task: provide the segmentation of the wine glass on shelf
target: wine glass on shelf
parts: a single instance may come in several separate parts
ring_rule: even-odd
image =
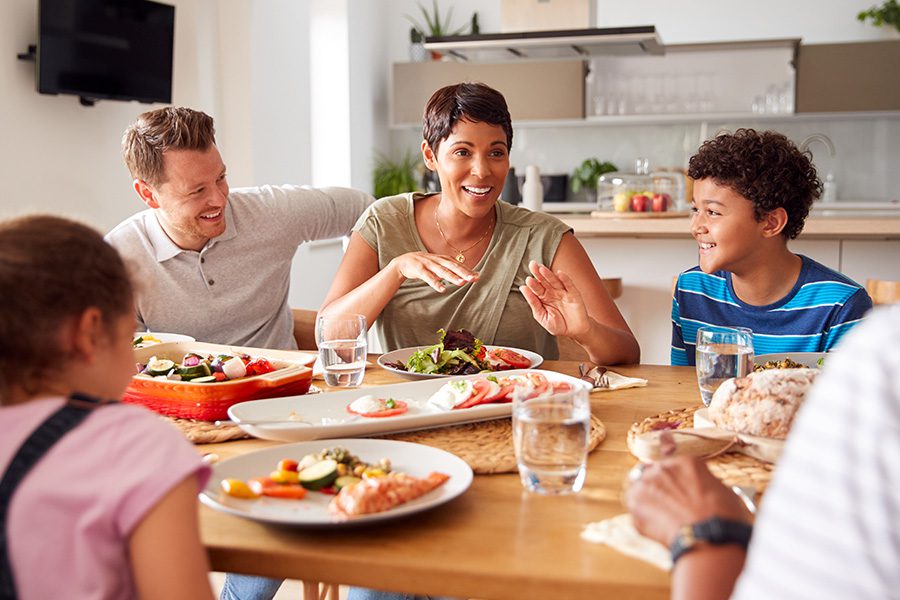
[[[709,405],[715,391],[725,380],[736,377],[742,377],[752,372],[754,365],[754,353],[751,329],[740,327],[705,326],[698,329],[696,347],[696,368],[701,398],[705,407]]]

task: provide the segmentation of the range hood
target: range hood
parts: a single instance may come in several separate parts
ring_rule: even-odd
[[[600,55],[665,54],[665,49],[654,26],[635,26],[631,27],[541,31],[433,37],[425,37],[426,50],[448,53],[464,60],[475,59],[481,60],[523,58],[583,58]]]

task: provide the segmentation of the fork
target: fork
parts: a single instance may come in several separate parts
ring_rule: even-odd
[[[592,384],[594,388],[603,389],[610,387],[610,382],[606,372],[609,370],[605,367],[599,366],[594,366],[589,369],[586,367],[585,363],[579,363],[579,371],[581,379]]]

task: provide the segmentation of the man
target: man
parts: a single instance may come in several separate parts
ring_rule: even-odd
[[[125,131],[122,144],[125,163],[131,172],[135,191],[148,208],[119,224],[105,237],[134,268],[137,317],[141,328],[188,334],[204,342],[296,350],[292,315],[288,302],[291,260],[302,242],[345,236],[372,199],[368,194],[347,188],[314,189],[289,185],[228,189],[226,169],[216,145],[213,119],[204,113],[186,108],[169,107],[144,113]]]

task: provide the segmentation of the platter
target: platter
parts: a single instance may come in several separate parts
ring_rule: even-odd
[[[123,397],[124,402],[144,405],[159,413],[176,418],[187,418],[210,421],[227,418],[227,409],[237,402],[254,399],[303,394],[307,392],[311,383],[312,369],[308,367],[316,360],[316,355],[297,351],[286,351],[183,341],[162,343],[134,350],[134,360],[138,363],[147,363],[151,357],[166,358],[177,363],[189,352],[201,354],[244,354],[268,359],[277,370],[268,373],[231,380],[212,383],[201,383],[152,378],[135,375],[125,390]]]
[[[140,331],[135,331],[133,338],[134,341],[142,338],[141,342],[133,343],[135,348],[142,348],[169,342],[192,342],[196,339],[186,334]]]
[[[356,437],[413,431],[464,423],[469,423],[511,417],[511,403],[481,404],[463,409],[446,410],[426,402],[433,394],[447,383],[448,379],[429,379],[425,380],[311,395],[257,400],[235,404],[228,411],[228,417],[253,437],[279,441],[300,441],[344,437]],[[377,418],[354,415],[347,411],[347,405],[367,393],[380,397],[401,400],[408,405],[408,411],[396,416]],[[501,372],[504,376],[532,372],[541,373],[551,382],[568,382],[574,386],[589,388],[588,384],[577,378],[554,372],[539,370],[513,370]],[[485,374],[462,376],[453,379],[484,379]]]
[[[431,347],[432,346],[418,346],[405,348],[382,354],[377,360],[378,365],[385,369],[408,379],[445,379],[453,375],[416,373],[403,370],[390,366],[386,363],[399,362],[405,363],[417,351]],[[485,345],[484,347],[487,351],[499,348],[506,348],[522,355],[530,361],[529,368],[533,369],[539,367],[543,362],[543,357],[537,353],[522,349],[507,347]]]
[[[325,442],[308,442],[274,446],[228,459],[213,465],[211,477],[199,497],[202,503],[216,510],[260,522],[307,527],[345,527],[398,518],[440,506],[459,496],[470,487],[473,477],[472,469],[463,461],[454,455],[439,449],[417,444],[388,440],[348,439],[336,439]],[[266,497],[251,500],[231,497],[220,491],[220,482],[227,478],[249,479],[268,473],[278,461],[285,458],[300,459],[305,455],[337,446],[344,447],[365,461],[374,462],[384,458],[389,459],[394,471],[407,473],[416,477],[423,477],[435,471],[450,475],[449,480],[438,488],[416,499],[384,512],[358,516],[345,521],[338,521],[328,512],[328,505],[334,496],[310,491],[303,500],[288,500]]]
[[[819,368],[818,361],[827,356],[827,352],[797,352],[793,353],[776,353],[758,355],[754,357],[754,364],[763,364],[769,361],[781,361],[786,358],[810,368]]]

